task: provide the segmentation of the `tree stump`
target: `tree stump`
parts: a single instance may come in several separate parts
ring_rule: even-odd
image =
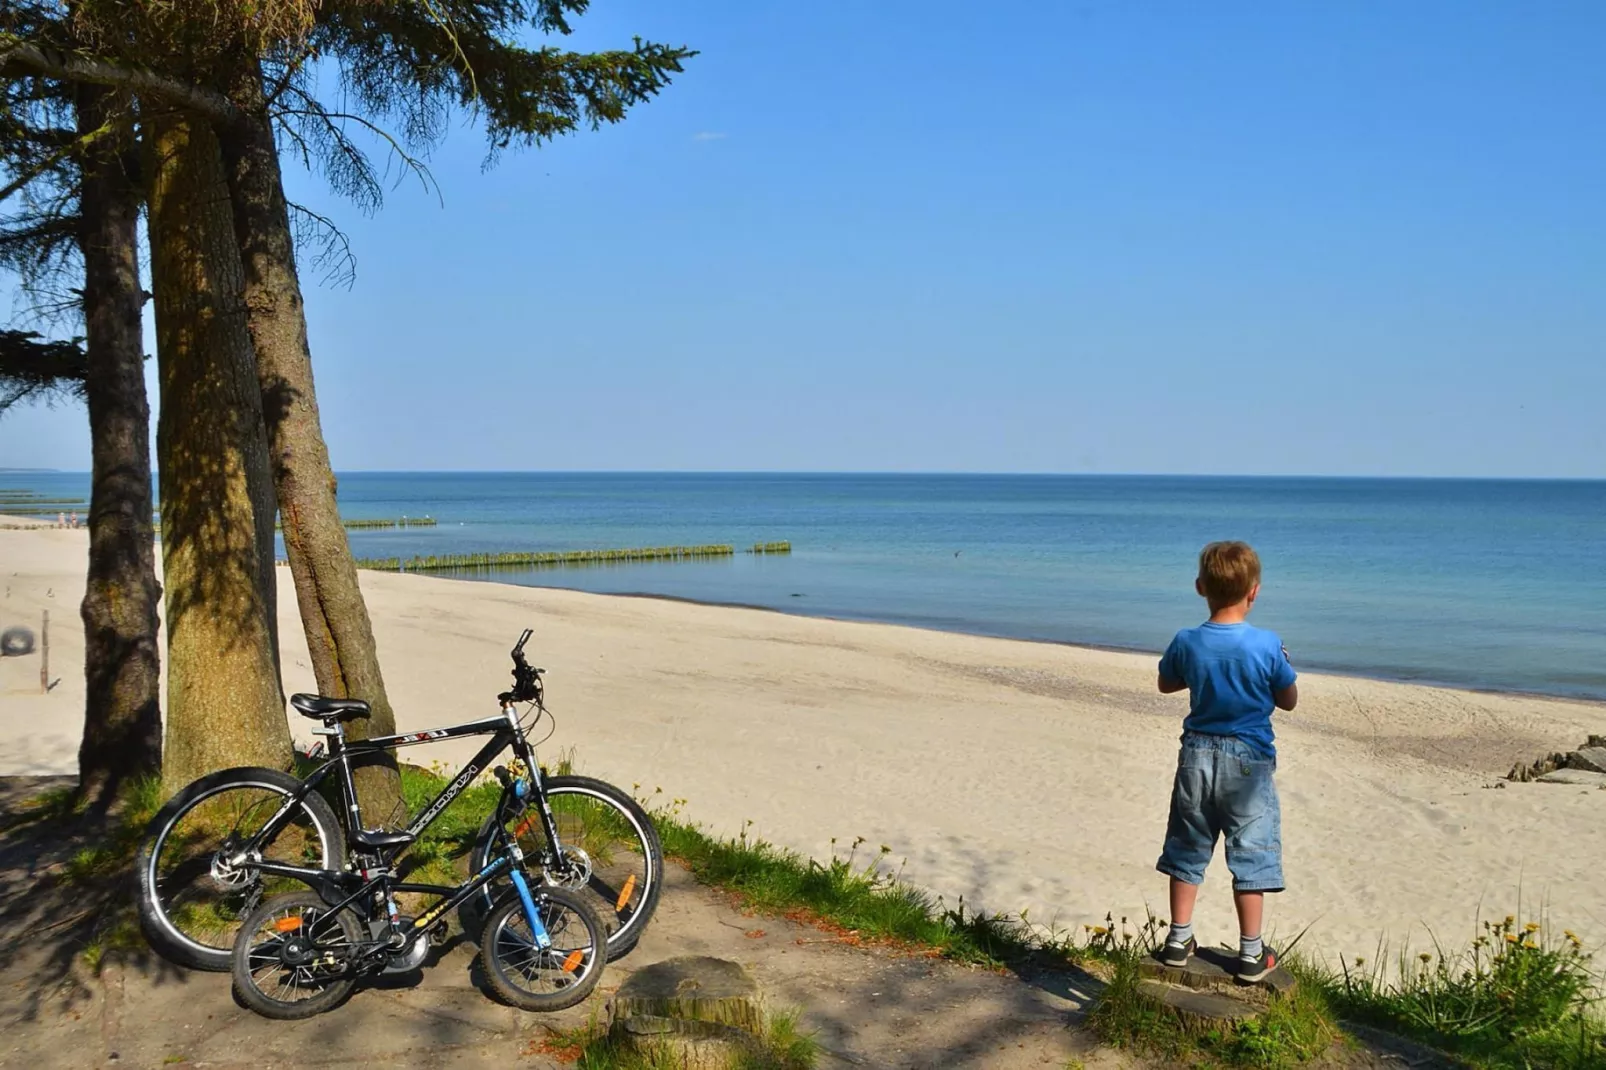
[[[1152,1006],[1170,1015],[1185,1032],[1201,1035],[1214,1031],[1229,1030],[1244,1021],[1258,1018],[1261,1012],[1259,1007],[1245,1001],[1211,991],[1181,987],[1153,980],[1139,981],[1139,995]]]
[[[1237,980],[1237,957],[1233,952],[1211,947],[1199,947],[1184,969],[1165,966],[1155,955],[1147,956],[1140,962],[1139,971],[1143,978],[1178,986],[1217,993],[1262,1004],[1271,997],[1292,995],[1298,983],[1286,968],[1279,966],[1260,981],[1245,985]]]
[[[688,956],[669,959],[649,966],[632,975],[615,994],[611,1004],[610,1031],[615,1041],[644,1055],[668,1056],[671,1064],[683,1070],[729,1070],[743,1054],[757,1050],[766,1028],[765,1013],[756,984],[738,963],[704,956]]]

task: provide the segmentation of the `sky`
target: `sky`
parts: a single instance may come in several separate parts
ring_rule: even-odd
[[[351,238],[359,272],[350,288],[304,282],[324,430],[336,469],[964,471],[1606,477],[1606,5],[1595,2],[1244,3],[1240,2],[780,2],[596,0],[568,45],[583,49],[628,45],[632,35],[700,49],[672,86],[618,125],[484,163],[483,136],[464,120],[428,160],[439,192],[403,181],[371,219],[292,167],[291,197],[339,220]],[[0,418],[0,466],[88,468],[84,411],[59,405]]]

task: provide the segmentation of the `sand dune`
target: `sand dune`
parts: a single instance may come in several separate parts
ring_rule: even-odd
[[[948,899],[1067,925],[1164,906],[1165,880],[1155,872],[1184,697],[1154,694],[1152,657],[745,610],[365,572],[362,579],[401,728],[420,729],[485,714],[508,679],[507,649],[521,627],[533,626],[532,662],[545,666],[557,729],[545,753],[573,747],[585,772],[685,801],[685,813],[721,832],[741,829],[821,857],[861,836],[860,858],[885,846],[908,878]],[[1496,785],[1510,764],[1606,730],[1606,706],[1304,674],[1299,711],[1278,717],[1288,892],[1271,903],[1271,924],[1285,936],[1311,924],[1310,945],[1370,955],[1379,937],[1470,936],[1480,902],[1486,916],[1547,905],[1551,916],[1597,944],[1606,939],[1606,886],[1597,877],[1606,840],[1606,792],[1542,784]],[[38,658],[0,661],[0,773],[73,771],[82,714],[82,637],[77,618],[86,541],[83,531],[0,531],[0,626],[34,621],[51,608],[53,692],[38,696]],[[286,690],[314,689],[287,570],[279,570]],[[1235,935],[1226,876],[1219,853],[1202,897],[1198,925],[1205,943]],[[409,752],[454,763],[474,750],[471,740]],[[298,739],[310,739],[300,718],[291,719]]]

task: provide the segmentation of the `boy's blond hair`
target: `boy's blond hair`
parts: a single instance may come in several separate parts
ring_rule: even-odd
[[[1244,600],[1261,579],[1261,565],[1258,555],[1247,543],[1240,541],[1219,541],[1208,544],[1200,553],[1198,578],[1201,589],[1212,611]]]

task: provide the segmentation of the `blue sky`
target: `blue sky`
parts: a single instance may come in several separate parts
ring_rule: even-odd
[[[309,318],[326,432],[339,469],[768,469],[1606,476],[1606,6],[1598,3],[913,3],[808,4],[597,0],[572,43],[584,48],[624,44],[634,34],[702,49],[678,82],[619,126],[507,157],[487,173],[477,131],[461,125],[429,162],[444,199],[403,183],[370,220],[296,173],[293,196],[344,223],[360,261],[352,289],[309,288]],[[0,464],[87,468],[83,412],[58,407],[0,419]]]

